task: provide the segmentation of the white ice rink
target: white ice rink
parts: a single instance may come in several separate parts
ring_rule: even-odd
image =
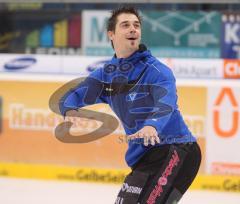
[[[30,180],[7,178],[0,178],[0,204],[68,204],[113,204],[116,196],[121,185],[111,185],[90,183],[70,182],[51,181],[35,180]],[[240,204],[240,193],[223,193],[217,192],[195,191],[188,191],[184,196],[180,203],[181,204]]]

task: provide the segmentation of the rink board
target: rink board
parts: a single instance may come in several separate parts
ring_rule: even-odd
[[[124,180],[125,176],[129,173],[128,169],[117,170],[115,169],[104,169],[88,168],[66,167],[55,166],[39,165],[22,164],[8,163],[0,163],[0,176],[9,177],[14,177],[35,179],[54,180],[64,181],[83,182],[106,183],[121,184]],[[204,175],[198,174],[196,178],[190,188],[190,189],[195,190],[210,190],[215,191],[236,192],[240,192],[240,176],[213,175]]]
[[[2,74],[0,78],[0,92],[1,104],[0,111],[1,115],[0,126],[0,175],[5,176],[52,179],[60,179],[81,180],[82,174],[82,167],[86,167],[86,172],[93,170],[106,169],[107,172],[114,172],[109,175],[101,177],[107,179],[102,182],[111,182],[115,179],[120,183],[124,177],[122,170],[126,173],[127,166],[124,161],[124,156],[127,146],[124,136],[123,129],[119,123],[118,129],[108,136],[90,143],[82,144],[71,144],[62,142],[57,139],[54,134],[54,129],[63,119],[61,116],[51,111],[48,106],[48,102],[51,95],[61,86],[72,78],[61,76],[48,76],[36,77],[36,75],[7,75]],[[232,81],[226,80],[178,80],[177,82],[179,101],[179,106],[186,122],[193,133],[197,138],[201,147],[203,158],[199,175],[191,188],[222,190],[239,191],[240,161],[239,155],[236,152],[240,145],[240,85],[238,81]],[[99,127],[99,123],[92,120],[81,120],[76,128],[80,132],[90,131]],[[88,109],[115,115],[107,105],[99,104],[90,107]],[[98,177],[96,172],[91,175],[82,178]],[[76,179],[76,171],[81,172]],[[228,177],[228,175],[233,175],[237,177]],[[110,176],[110,180],[105,178]],[[224,175],[219,177],[215,175]]]

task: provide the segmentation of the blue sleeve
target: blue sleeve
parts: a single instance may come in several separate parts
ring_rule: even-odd
[[[101,71],[102,70],[98,69],[92,73],[82,82],[74,88],[69,90],[60,100],[59,103],[59,108],[62,115],[65,116],[66,112],[70,110],[76,110],[80,108],[88,105],[92,105],[98,103],[107,103],[106,98],[102,97],[101,95],[104,85],[101,80]]]
[[[158,133],[161,133],[164,128],[170,119],[175,109],[177,109],[177,95],[176,90],[175,79],[171,71],[167,70],[164,70],[167,72],[163,73],[155,74],[154,78],[155,78],[153,85],[150,91],[151,96],[152,95],[154,102],[155,107],[157,111],[149,118],[145,120],[144,125],[145,126],[151,126],[155,127]]]

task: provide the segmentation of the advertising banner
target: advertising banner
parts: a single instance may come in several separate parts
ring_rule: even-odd
[[[77,166],[86,167],[109,168],[126,168],[124,157],[126,146],[126,142],[122,139],[123,131],[121,127],[116,131],[110,135],[99,140],[83,144],[75,144],[65,143],[57,139],[54,133],[55,127],[63,121],[63,117],[53,112],[49,108],[49,97],[64,83],[33,81],[4,81],[0,80],[0,90],[2,101],[2,132],[0,135],[0,161],[9,162],[18,162],[34,164],[48,164],[64,166]],[[72,128],[73,134],[90,132],[101,126],[100,122],[84,118],[76,122],[77,126]],[[96,110],[112,114],[111,109],[103,104],[100,104],[89,108],[92,110]]]
[[[202,155],[202,160],[199,172],[201,173],[205,173],[206,159],[206,145],[207,141],[206,128],[206,118],[207,114],[206,109],[206,103],[207,89],[204,87],[199,86],[195,87],[180,85],[177,86],[178,100],[179,108],[181,111],[183,115],[185,121],[194,136],[197,137],[198,142],[200,146]]]
[[[220,35],[221,15],[216,12],[174,12],[151,11],[147,12],[140,12],[143,19],[142,32],[142,42],[145,43],[155,56],[160,57],[187,58],[220,58]],[[82,27],[83,35],[82,39],[83,53],[89,55],[112,55],[113,53],[110,42],[108,39],[106,31],[106,24],[107,20],[110,15],[109,11],[93,11],[84,11],[82,15],[83,22]]]
[[[240,144],[240,86],[226,86],[222,85],[217,87],[208,87],[208,96],[207,104],[208,108],[207,137],[208,135],[207,144],[207,172],[214,174],[221,174],[240,175],[240,159],[238,151]]]
[[[42,55],[29,55],[9,54],[1,54],[0,67],[0,72],[17,73],[54,73],[52,74],[60,73],[62,69],[62,61],[60,56]]]
[[[32,53],[40,54],[77,55],[81,54],[81,14],[77,13],[77,14],[70,13],[62,9],[61,12],[47,12],[41,9],[36,11],[20,12],[13,14],[10,12],[6,12],[1,15],[1,22],[3,26],[0,27],[0,53],[27,53],[34,54]]]
[[[94,112],[107,114],[114,117],[117,121],[117,129],[102,138],[85,143],[77,143],[61,140],[56,135],[56,127],[63,122],[63,117],[53,112],[50,108],[49,104],[58,106],[58,103],[52,104],[48,101],[60,87],[67,82],[65,78],[57,83],[58,75],[45,81],[46,76],[32,76],[31,81],[23,75],[17,75],[19,79],[5,78],[1,75],[0,85],[0,175],[7,176],[13,175],[18,176],[75,180],[96,180],[99,176],[99,181],[108,182],[116,181],[120,182],[126,172],[117,172],[112,170],[126,170],[127,166],[124,158],[127,147],[127,140],[123,128],[115,115],[107,105],[103,104],[88,106],[85,110],[96,111]],[[202,160],[199,173],[212,176],[215,180],[211,182],[202,177],[192,188],[224,190],[234,191],[230,186],[230,182],[238,182],[240,173],[240,160],[237,151],[240,145],[239,134],[240,136],[240,85],[235,81],[230,81],[222,80],[218,81],[208,80],[203,81],[199,80],[177,80],[178,104],[185,121],[193,134],[197,139],[201,149],[202,155]],[[83,117],[74,119],[74,125],[70,130],[72,135],[78,137],[92,132],[100,128],[103,123],[99,121]],[[18,170],[28,168],[37,170],[33,173],[25,173],[21,174]],[[110,127],[114,120],[110,119],[105,119],[104,124]],[[218,177],[214,177],[215,175],[230,176],[236,176],[236,178]],[[43,172],[51,171],[51,174],[47,175]],[[98,169],[107,169],[102,172],[98,172]],[[91,177],[82,178],[85,174]],[[25,80],[20,80],[21,76]]]
[[[87,55],[100,56],[104,56],[108,55],[113,56],[114,52],[111,46],[111,43],[107,35],[107,21],[110,16],[110,11],[105,11],[93,10],[87,11],[87,10],[82,12],[82,43],[82,49],[84,54]]]
[[[171,68],[176,78],[193,78],[200,79],[198,78],[207,79],[220,79],[224,78],[223,75],[223,60],[219,59],[188,59],[170,58],[166,58],[162,60],[167,66]]]
[[[155,56],[163,57],[184,58],[220,58],[220,37],[221,17],[220,13],[216,12],[179,12],[175,11],[169,12],[149,11],[145,11],[141,13],[143,19],[142,40],[150,49]]]
[[[225,59],[224,62],[224,78],[239,79],[240,79],[240,59]]]
[[[124,157],[127,146],[127,141],[124,134],[124,131],[120,123],[117,129],[109,135],[98,140],[84,144],[63,142],[58,139],[54,133],[56,126],[63,122],[63,117],[53,112],[49,109],[49,99],[58,88],[63,85],[63,82],[45,81],[40,81],[41,77],[35,76],[36,80],[31,81],[5,80],[0,80],[0,89],[3,111],[2,116],[2,133],[0,139],[0,161],[9,162],[18,162],[34,164],[46,164],[66,166],[78,166],[92,168],[126,168]],[[192,88],[188,87],[179,87],[178,90],[180,100],[179,103],[186,121],[193,133],[198,139],[201,146],[203,157],[205,158],[206,141],[205,126],[206,110],[205,112],[206,89],[199,87]],[[101,122],[84,118],[78,118],[75,122],[71,130],[75,136],[91,132],[95,130],[101,126]],[[111,110],[109,106],[102,104],[87,107],[86,109],[109,114],[117,118]],[[201,168],[201,172],[204,172],[205,167],[205,163],[204,159]],[[111,124],[113,120],[109,120],[104,122]],[[183,99],[192,98],[191,102]]]
[[[64,74],[74,74],[87,76],[88,75],[95,70],[104,66],[105,63],[111,60],[111,57],[107,57],[101,56],[103,57],[93,56],[70,56],[62,58],[62,63],[63,69],[60,71]]]
[[[222,18],[222,22],[221,49],[221,56],[222,58],[235,59],[240,59],[240,14],[238,13],[233,13],[227,12],[229,13],[223,13]]]
[[[33,73],[40,74],[38,73],[45,74],[68,74],[72,75],[85,76],[96,69],[103,66],[110,58],[108,57],[101,57],[79,56],[65,56],[53,55],[55,56],[49,55],[35,55],[5,54],[1,54],[0,67],[0,72],[15,73]]]
[[[110,56],[62,56],[54,55],[56,56],[44,55],[33,55],[1,54],[0,68],[0,72],[24,73],[61,74],[65,74],[82,76],[86,76],[90,73],[99,68],[104,66],[104,64],[111,60]],[[172,58],[159,58],[160,61],[165,64],[170,68],[171,68],[176,78],[193,78],[200,79],[198,78],[207,79],[239,78],[240,69],[240,65],[239,60],[208,59],[194,59]]]

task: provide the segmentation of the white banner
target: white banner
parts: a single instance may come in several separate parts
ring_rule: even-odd
[[[85,76],[94,70],[100,67],[103,67],[105,63],[112,59],[110,56],[103,56],[99,57],[89,56],[72,56],[50,55],[26,55],[14,54],[0,54],[0,72],[32,73],[65,74],[83,75]],[[159,60],[171,68],[176,78],[208,79],[216,79],[231,78],[231,76],[226,74],[224,71],[227,61],[229,65],[229,60],[217,59],[190,59],[168,58],[160,58]],[[233,61],[234,63],[238,62]]]
[[[172,69],[175,76],[175,77],[180,78],[216,78],[223,78],[223,60],[219,59],[180,59],[176,58],[174,59],[168,58],[170,59],[164,59],[163,62],[164,62]]]
[[[207,169],[208,173],[219,174],[236,174],[240,175],[240,158],[239,154],[240,142],[240,86],[224,86],[224,82],[223,84],[217,87],[208,87],[207,101],[208,105],[207,110],[208,114],[207,119],[208,119],[207,126]]]
[[[28,55],[2,54],[0,57],[0,72],[24,73],[39,73],[46,74],[44,73],[53,74],[72,74],[80,76],[84,76],[89,75],[89,73],[102,66],[112,58],[110,57],[100,57],[78,56],[70,56],[48,55]]]
[[[63,60],[63,70],[62,70],[64,74],[72,74],[85,75],[83,76],[89,75],[90,72],[94,71],[94,70],[104,66],[104,65],[107,61],[111,60],[111,57],[92,57],[86,56],[82,57],[76,56],[71,56],[67,57],[64,57]]]
[[[3,72],[25,73],[58,73],[62,72],[63,62],[62,64],[61,56],[53,55],[30,55],[24,54],[26,55],[14,54],[1,54],[0,57],[0,71]]]

